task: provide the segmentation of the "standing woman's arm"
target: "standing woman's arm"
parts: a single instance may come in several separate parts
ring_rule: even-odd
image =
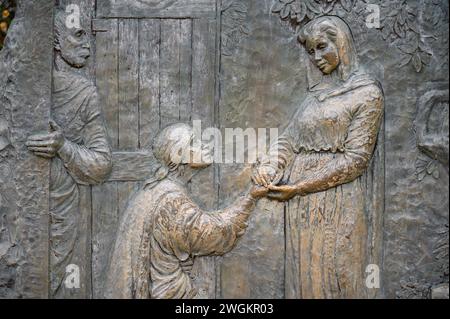
[[[335,153],[329,157],[324,157],[314,170],[306,171],[302,177],[302,180],[293,185],[270,186],[271,192],[269,198],[285,201],[297,195],[305,195],[323,191],[351,182],[363,174],[369,165],[375,147],[383,113],[384,107],[383,93],[379,87],[375,85],[365,86],[362,93],[364,98],[354,111],[352,119],[345,142],[343,152]]]
[[[334,157],[318,166],[318,170],[307,172],[303,178],[296,186],[299,194],[301,195],[323,191],[350,182],[354,180],[363,174],[369,165],[376,143],[383,114],[384,106],[383,95],[381,89],[374,85],[363,88],[365,99],[355,110],[353,117],[344,146],[344,151],[341,153],[336,153]]]

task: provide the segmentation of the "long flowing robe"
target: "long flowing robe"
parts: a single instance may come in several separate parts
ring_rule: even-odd
[[[291,123],[272,148],[266,163],[284,173],[281,184],[296,184],[302,181],[311,191],[307,196],[297,196],[286,203],[286,298],[362,298],[366,296],[364,273],[367,262],[368,215],[365,210],[367,206],[366,189],[362,177],[371,160],[381,123],[384,108],[383,93],[379,84],[365,75],[353,75],[341,87],[311,92],[299,108]]]
[[[51,163],[50,196],[51,232],[51,290],[54,297],[63,283],[67,265],[70,264],[78,233],[78,227],[80,211],[79,206],[79,185],[91,185],[101,183],[108,175],[112,167],[110,146],[107,140],[106,130],[99,106],[97,92],[95,86],[84,77],[75,73],[60,72],[56,71],[54,75],[54,82],[52,116],[55,121],[63,130],[66,142]]]
[[[233,248],[238,238],[244,234],[249,216],[255,205],[255,200],[250,197],[242,197],[232,206],[222,211],[210,213],[202,211],[189,197],[185,188],[177,182],[170,179],[165,179],[152,188],[142,189],[130,202],[121,220],[110,262],[105,288],[104,297],[119,299],[187,299],[194,298],[197,292],[187,272],[183,270],[181,263],[198,256],[225,254]]]

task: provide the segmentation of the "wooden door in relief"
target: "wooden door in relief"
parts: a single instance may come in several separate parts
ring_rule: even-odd
[[[130,197],[150,175],[153,161],[150,147],[154,137],[160,129],[169,124],[180,122],[190,123],[194,120],[202,120],[203,127],[214,124],[215,97],[217,24],[216,15],[216,0],[122,1],[97,1],[97,17],[93,21],[96,46],[95,76],[108,132],[113,151],[113,171],[110,178],[104,185],[93,187],[92,192],[92,286],[94,298],[100,298],[112,244],[116,236],[119,219]],[[201,277],[198,282],[203,297],[215,297],[214,286],[215,277],[213,260],[206,258],[199,261],[194,268],[206,275]],[[197,177],[191,186],[193,192],[199,194],[214,194],[214,169],[210,168]],[[204,200],[199,204],[205,208],[214,208],[215,196],[203,196]]]

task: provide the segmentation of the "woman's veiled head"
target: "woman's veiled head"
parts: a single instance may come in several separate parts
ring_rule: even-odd
[[[355,72],[358,67],[358,61],[352,35],[349,27],[341,18],[334,16],[324,16],[313,20],[302,28],[299,35],[299,40],[305,47],[312,62],[323,74],[328,75],[337,70],[341,79],[345,81]]]

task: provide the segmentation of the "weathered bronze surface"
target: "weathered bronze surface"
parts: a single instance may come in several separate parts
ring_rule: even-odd
[[[0,298],[440,298],[448,296],[448,172],[449,156],[448,1],[278,0],[62,0],[56,1],[16,0],[12,24],[8,19],[7,35],[0,53]],[[213,163],[210,146],[195,130],[199,119],[203,128],[218,128],[223,135],[232,128],[278,128],[280,133],[256,163]],[[248,142],[247,153],[254,151]]]

